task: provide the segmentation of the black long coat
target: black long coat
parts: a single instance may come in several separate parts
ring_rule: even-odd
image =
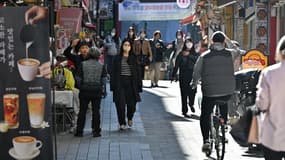
[[[122,55],[116,55],[112,66],[112,72],[110,82],[110,88],[112,92],[113,90],[113,100],[114,102],[118,102],[120,101],[119,97],[122,82],[121,81],[120,75],[121,73],[121,67]],[[136,102],[142,101],[141,100],[139,93],[143,91],[142,90],[140,75],[141,75],[140,72],[139,66],[137,62],[136,56],[132,54],[130,54],[127,61],[128,63],[128,64],[132,65],[131,71],[132,73],[132,83],[129,85],[132,85],[132,87]]]

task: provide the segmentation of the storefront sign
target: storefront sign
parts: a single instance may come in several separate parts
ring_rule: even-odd
[[[75,32],[78,33],[81,31],[82,15],[82,9],[78,8],[63,8],[59,10],[58,15],[58,24],[62,27],[70,29]]]
[[[99,14],[100,19],[106,19],[113,18],[113,11],[114,13],[113,9],[114,1],[112,0],[99,0]],[[98,1],[94,1],[94,17],[98,16],[96,14],[96,9],[97,3]]]
[[[188,8],[190,6],[191,2],[191,0],[177,0],[177,3],[178,7],[183,8]]]
[[[261,51],[257,50],[252,50],[248,51],[243,57],[242,55],[242,67],[243,69],[254,68],[263,69],[268,66],[268,60],[267,56],[262,53]]]
[[[53,146],[51,125],[52,127],[51,114],[50,79],[43,78],[38,71],[40,66],[44,64],[50,65],[49,48],[49,35],[48,10],[44,9],[47,13],[45,17],[35,22],[35,25],[26,25],[25,18],[25,14],[30,7],[4,7],[0,9],[0,71],[1,74],[0,79],[0,154],[1,160],[28,159],[53,160]],[[34,16],[32,14],[30,18]]]
[[[119,20],[122,21],[152,21],[173,20],[180,20],[182,16],[183,17],[186,17],[193,13],[197,1],[195,0],[191,0],[191,2],[188,8],[179,8],[177,4],[178,3],[141,3],[136,1],[126,0],[125,1],[119,4]]]

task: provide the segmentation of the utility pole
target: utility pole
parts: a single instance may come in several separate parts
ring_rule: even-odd
[[[100,19],[99,10],[100,4],[100,0],[96,0],[96,27],[97,35],[101,36],[99,35],[101,35],[100,30]]]

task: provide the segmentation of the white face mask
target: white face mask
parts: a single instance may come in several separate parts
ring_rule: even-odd
[[[111,36],[115,36],[116,33],[115,32],[111,32]]]
[[[193,45],[193,43],[189,42],[187,44],[186,42],[186,47],[189,49],[191,49]]]
[[[141,39],[142,38],[145,38],[145,34],[140,34]]]
[[[181,39],[183,37],[181,35],[177,35],[177,39]]]

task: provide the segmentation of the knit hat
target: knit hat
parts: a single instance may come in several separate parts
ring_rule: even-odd
[[[217,31],[213,33],[212,37],[212,41],[214,42],[218,42],[223,43],[225,40],[225,34],[224,33],[220,31]]]

